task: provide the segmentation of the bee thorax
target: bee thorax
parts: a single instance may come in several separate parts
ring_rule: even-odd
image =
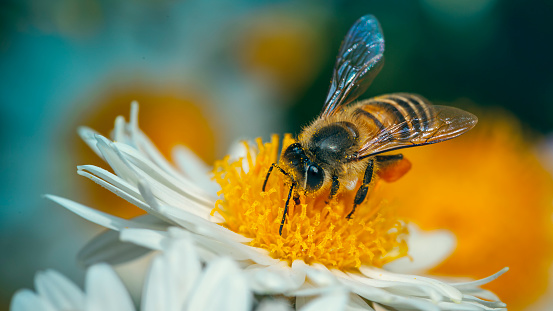
[[[358,136],[359,136],[356,126],[349,122],[336,122],[323,127],[314,133],[307,143],[308,144],[307,148],[311,154],[315,157],[316,161],[329,164],[345,162],[355,151],[358,141]]]

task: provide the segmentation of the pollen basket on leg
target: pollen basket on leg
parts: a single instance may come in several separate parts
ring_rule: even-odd
[[[222,188],[220,192],[221,197],[214,210],[221,214],[226,221],[222,225],[253,240],[248,245],[265,249],[275,258],[291,262],[299,258],[309,264],[320,263],[330,268],[347,269],[363,265],[380,266],[407,254],[407,247],[403,237],[408,233],[405,224],[397,219],[392,209],[382,200],[372,199],[370,192],[368,199],[358,206],[351,220],[345,218],[352,209],[355,191],[343,191],[328,202],[329,190],[319,192],[314,195],[307,195],[298,191],[299,200],[290,200],[287,218],[280,236],[279,229],[291,183],[290,177],[277,170],[273,170],[267,182],[265,192],[261,190],[271,164],[278,162],[279,148],[279,137],[275,134],[269,143],[263,143],[260,139],[256,139],[256,146],[246,145],[247,154],[245,158],[233,162],[227,157],[216,163],[214,171],[215,179]],[[283,140],[283,149],[295,142],[290,135],[286,135]],[[244,161],[248,163],[248,171],[242,168]]]

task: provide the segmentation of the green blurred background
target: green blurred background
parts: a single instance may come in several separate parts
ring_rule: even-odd
[[[16,288],[31,288],[36,270],[55,268],[81,283],[84,271],[74,260],[79,248],[99,229],[42,198],[41,194],[54,193],[94,206],[101,202],[75,173],[75,165],[89,163],[84,146],[76,139],[76,127],[83,124],[93,126],[107,135],[116,114],[127,114],[131,99],[138,99],[142,106],[141,120],[155,119],[150,131],[168,135],[178,142],[190,145],[208,162],[223,156],[232,142],[239,138],[269,137],[270,133],[296,132],[318,114],[325,98],[337,50],[348,28],[363,14],[374,14],[381,23],[386,41],[385,66],[363,98],[390,92],[416,92],[435,102],[452,102],[464,98],[480,106],[502,107],[517,116],[528,129],[546,135],[553,131],[553,63],[550,59],[553,36],[553,0],[522,1],[518,0],[318,1],[189,0],[181,1],[33,0],[20,1],[4,0],[0,5],[0,250],[0,308],[6,307]],[[168,109],[167,102],[182,108],[183,122],[167,122],[169,115],[155,115],[156,109]],[[167,153],[171,145],[160,146]]]

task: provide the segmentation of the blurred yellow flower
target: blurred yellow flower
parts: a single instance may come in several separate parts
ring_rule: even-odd
[[[400,208],[399,214],[416,223],[425,231],[442,228],[450,230],[457,236],[457,247],[450,257],[429,272],[436,275],[482,277],[505,266],[511,269],[500,281],[484,286],[497,294],[508,305],[510,310],[519,310],[532,303],[545,292],[549,276],[548,272],[552,262],[553,240],[552,212],[553,208],[553,180],[536,157],[533,142],[526,139],[517,120],[503,111],[490,111],[479,115],[480,121],[476,128],[460,138],[430,146],[405,150],[404,154],[413,164],[412,170],[401,179],[394,183],[382,185],[383,194],[395,201]]]

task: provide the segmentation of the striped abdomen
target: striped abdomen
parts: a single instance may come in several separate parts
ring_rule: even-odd
[[[458,136],[472,128],[477,123],[477,118],[468,112],[452,107],[433,105],[420,96],[406,93],[396,93],[376,97],[354,104],[346,109],[356,118],[358,126],[364,125],[369,133],[362,144],[359,153],[361,157],[397,149],[439,142]]]

